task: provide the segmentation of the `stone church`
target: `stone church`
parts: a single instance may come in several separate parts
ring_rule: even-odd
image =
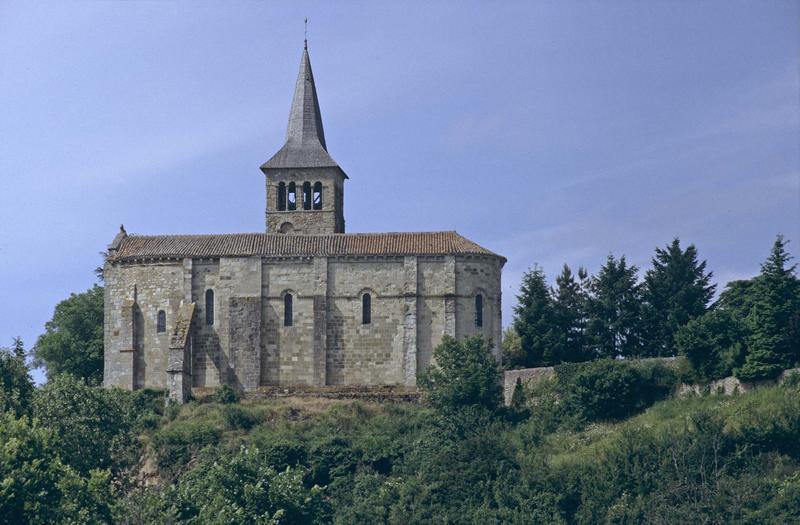
[[[458,337],[481,333],[493,342],[494,354],[500,359],[501,319],[501,273],[505,259],[453,231],[394,233],[345,233],[344,186],[349,177],[328,152],[309,55],[305,45],[292,101],[285,144],[261,168],[266,180],[266,233],[203,235],[128,235],[122,227],[109,247],[105,265],[105,348],[104,385],[133,389],[144,387],[167,388],[174,399],[185,402],[194,387],[215,387],[226,383],[244,392],[268,386],[291,388],[382,386],[415,386],[417,373],[430,364],[432,352],[446,333]]]

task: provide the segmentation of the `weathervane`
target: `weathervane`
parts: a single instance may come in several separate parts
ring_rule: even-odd
[[[308,21],[307,16],[304,20],[304,48],[308,49],[307,48],[307,31]]]

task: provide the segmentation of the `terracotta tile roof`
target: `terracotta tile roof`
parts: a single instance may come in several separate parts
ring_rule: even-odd
[[[153,236],[127,235],[121,239],[116,250],[111,251],[109,258],[114,261],[149,258],[217,257],[232,256],[301,256],[378,255],[476,254],[491,255],[505,259],[458,234],[454,231],[440,232],[388,233],[297,235],[272,234],[266,233],[201,235],[175,235]]]

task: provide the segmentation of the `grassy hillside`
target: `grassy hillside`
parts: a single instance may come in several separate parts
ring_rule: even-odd
[[[273,483],[281,482],[275,475],[294,474],[300,502],[313,508],[313,514],[296,513],[284,519],[344,523],[676,523],[789,523],[800,520],[800,394],[796,386],[783,386],[732,397],[712,396],[668,399],[627,420],[614,423],[584,423],[544,402],[530,408],[526,415],[492,415],[475,409],[445,414],[415,405],[295,399],[270,400],[232,404],[192,403],[159,418],[139,436],[149,461],[144,469],[151,488],[131,491],[120,502],[118,511],[128,515],[130,523],[176,519],[220,524],[232,516],[254,518],[270,505],[247,498],[248,475],[255,488],[258,469],[268,469]],[[237,481],[213,474],[215,465],[234,470],[244,457],[252,458]]]

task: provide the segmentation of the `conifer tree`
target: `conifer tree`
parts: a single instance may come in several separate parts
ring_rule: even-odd
[[[556,286],[552,292],[554,302],[556,327],[562,351],[562,360],[566,362],[577,362],[587,360],[591,358],[587,347],[585,334],[586,328],[588,289],[589,280],[586,270],[582,267],[578,269],[577,280],[568,265],[564,264],[561,274],[556,278]]]
[[[784,369],[794,365],[800,360],[800,341],[796,329],[800,313],[800,282],[795,274],[796,265],[788,265],[792,257],[786,250],[787,241],[779,235],[773,245],[770,256],[762,265],[760,275],[755,279],[750,291],[751,308],[746,321],[750,333],[747,339],[747,353],[744,364],[736,373],[737,377],[746,380],[754,380],[775,377]]]
[[[681,249],[679,239],[675,238],[665,249],[656,248],[656,253],[652,260],[653,267],[645,273],[643,288],[643,319],[645,332],[645,354],[652,356],[675,356],[674,341],[675,332],[690,320],[704,314],[717,286],[710,284],[712,272],[706,273],[706,261],[698,262],[696,246],[690,244],[685,251]]]
[[[553,304],[542,268],[537,265],[525,273],[523,277],[520,293],[517,297],[518,304],[514,308],[515,316],[513,326],[521,341],[521,354],[518,361],[509,361],[509,365],[516,368],[544,366],[561,362],[561,351],[555,327],[555,313]]]
[[[636,357],[641,354],[641,328],[640,288],[637,277],[638,268],[634,265],[628,266],[624,255],[618,261],[613,255],[609,255],[606,262],[590,283],[591,295],[589,302],[589,319],[587,330],[593,357],[603,358]]]

